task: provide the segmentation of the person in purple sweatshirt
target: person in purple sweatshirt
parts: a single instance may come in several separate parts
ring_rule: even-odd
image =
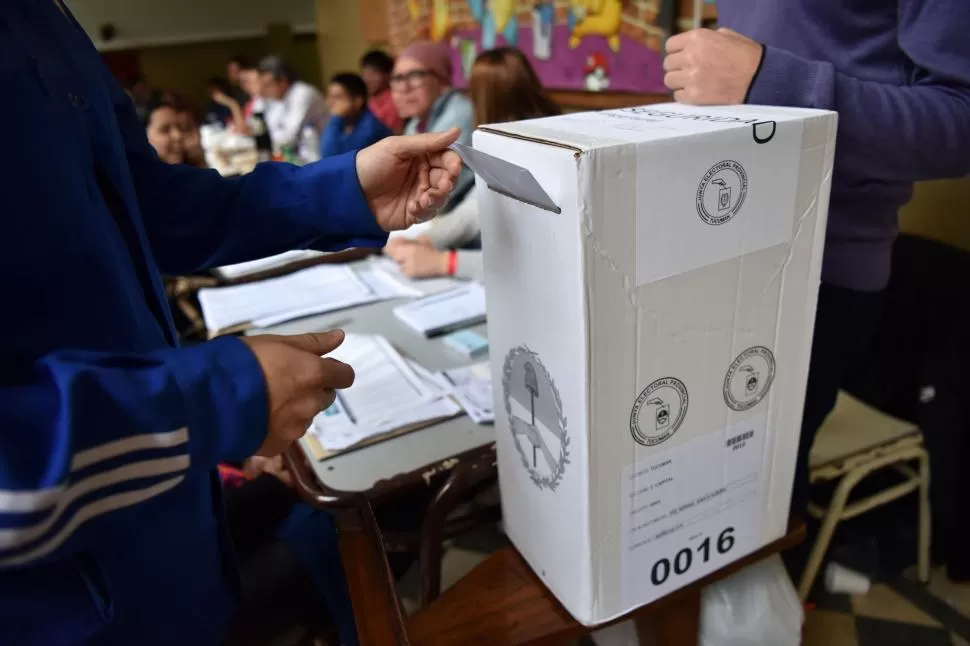
[[[697,29],[673,36],[666,43],[665,82],[679,102],[701,105],[749,103],[836,110],[839,120],[826,243],[792,508],[801,512],[808,499],[808,456],[815,433],[834,404],[837,393],[867,350],[879,319],[883,292],[888,282],[893,243],[898,231],[898,209],[910,199],[914,181],[970,174],[970,4],[967,0],[849,0],[841,2],[819,2],[811,0],[718,0],[719,30]]]

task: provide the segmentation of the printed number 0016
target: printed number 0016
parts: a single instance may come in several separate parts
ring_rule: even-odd
[[[676,575],[683,575],[690,569],[693,562],[693,550],[688,547],[679,551],[673,559],[673,564],[668,558],[661,558],[654,564],[651,570],[651,582],[657,586],[664,584],[669,577],[672,569]],[[731,550],[735,543],[733,527],[728,527],[719,534],[716,545],[716,549],[719,554],[725,554]],[[711,554],[711,538],[707,537],[695,548],[705,562],[709,562]]]

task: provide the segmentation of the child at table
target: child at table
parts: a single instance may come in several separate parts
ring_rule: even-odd
[[[363,80],[359,75],[351,73],[339,73],[332,78],[329,85],[326,98],[331,117],[323,134],[321,155],[327,157],[362,149],[392,134],[391,130],[374,115],[367,106],[367,89]]]
[[[383,252],[398,263],[403,273],[414,278],[449,276],[481,280],[482,270],[482,253],[480,249],[468,248],[477,246],[480,234],[478,193],[486,188],[476,183],[464,199],[449,213],[433,220],[427,234],[415,240],[392,238]],[[469,85],[469,95],[473,105],[476,124],[505,122],[556,115],[562,111],[545,93],[535,72],[528,60],[519,49],[503,47],[480,53],[472,68]]]

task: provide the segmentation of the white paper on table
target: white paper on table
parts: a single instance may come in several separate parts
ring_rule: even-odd
[[[456,415],[462,409],[442,393],[440,388],[422,378],[412,367],[414,363],[404,359],[383,336],[351,335],[329,356],[354,366],[357,377],[352,388],[339,391],[334,405],[316,416],[310,429],[317,437],[326,450],[337,450],[349,447],[371,437],[430,420]]]
[[[436,394],[444,396],[448,394],[448,390],[440,383],[433,373],[422,365],[409,358],[405,358],[405,361],[409,366],[428,387],[432,389]]]
[[[378,300],[374,293],[357,275],[351,268],[341,265],[319,265],[284,276],[251,283],[232,286],[200,289],[199,299],[207,329],[217,331],[248,322],[257,327],[266,326],[301,316],[331,311]]]
[[[371,263],[357,269],[359,278],[377,295],[384,299],[420,297],[425,294],[418,289],[394,278]]]
[[[411,278],[402,273],[397,263],[386,257],[371,259],[371,265],[382,280],[393,282],[415,292],[416,296],[435,294],[461,286],[465,281],[449,277],[444,277],[417,279]]]
[[[428,232],[432,225],[433,220],[429,220],[429,221],[417,223],[406,229],[392,232],[389,235],[389,240],[396,238],[411,240],[415,240]]]
[[[407,304],[396,307],[393,311],[396,317],[413,329],[428,336],[432,336],[464,327],[484,322],[486,314],[486,300],[484,287],[478,282],[470,282],[455,289],[422,298]]]
[[[494,422],[492,385],[489,377],[487,361],[483,363],[465,367],[448,370],[437,373],[436,377],[438,381],[458,402],[474,422],[481,424]]]
[[[435,394],[418,376],[384,337],[352,334],[347,336],[342,344],[328,356],[353,366],[357,376],[354,385],[338,394],[352,421],[359,426],[393,417],[398,410],[412,407],[417,403],[429,400]]]
[[[265,271],[282,267],[295,262],[326,256],[324,252],[309,250],[293,250],[264,258],[220,267],[215,270],[221,277],[227,280],[232,280]]]
[[[334,451],[346,449],[367,439],[391,432],[398,429],[421,424],[425,422],[453,417],[461,412],[462,408],[449,397],[440,397],[403,411],[400,411],[394,422],[382,425],[377,425],[366,427],[360,427],[331,429],[330,427],[314,425],[311,429],[324,449],[330,451]]]

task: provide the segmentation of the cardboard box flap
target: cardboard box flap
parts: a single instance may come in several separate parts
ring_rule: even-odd
[[[825,111],[805,109],[783,109],[770,106],[691,106],[672,103],[621,109],[579,113],[501,124],[492,124],[482,127],[488,131],[515,137],[572,148],[579,152],[618,145],[668,139],[732,129],[748,128],[757,143],[768,143],[774,136],[777,123],[824,115]]]

